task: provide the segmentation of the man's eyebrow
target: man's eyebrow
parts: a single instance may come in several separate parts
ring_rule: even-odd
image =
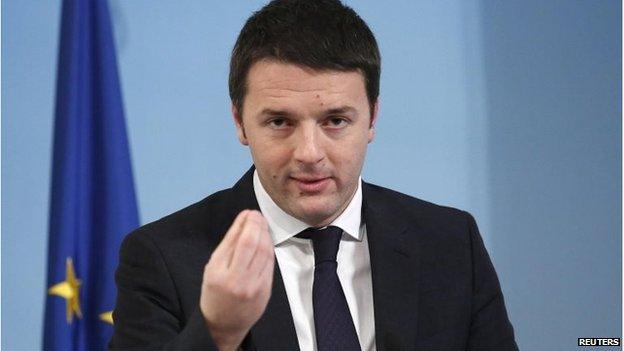
[[[264,108],[260,113],[260,115],[267,116],[288,116],[292,115],[292,113],[286,110],[277,110],[269,108]]]
[[[357,110],[353,107],[349,106],[341,106],[343,107],[333,108],[329,109],[324,112],[326,114],[357,114]]]
[[[330,108],[321,112],[324,115],[341,115],[346,114],[357,115],[357,109],[351,106],[340,106],[342,107]],[[293,112],[286,110],[267,108],[263,108],[259,114],[261,116],[267,116],[286,117],[296,115]]]

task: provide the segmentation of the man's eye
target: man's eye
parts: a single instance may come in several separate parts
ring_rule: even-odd
[[[288,126],[288,123],[286,119],[282,118],[277,118],[270,120],[268,123],[269,127],[276,129],[282,129]]]
[[[334,129],[345,127],[348,123],[349,122],[345,119],[340,117],[331,117],[333,118],[329,118],[326,123],[326,126],[330,128],[336,128]]]

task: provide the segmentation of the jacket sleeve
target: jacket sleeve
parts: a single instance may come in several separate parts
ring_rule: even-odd
[[[472,256],[472,266],[473,272],[471,321],[467,351],[517,351],[518,347],[515,341],[513,328],[508,317],[499,281],[478,229],[476,222],[471,215],[467,213],[469,225]]]
[[[122,244],[120,252],[120,260],[115,277],[118,290],[115,309],[113,313],[114,325],[113,335],[109,345],[109,350],[114,351],[131,350],[135,351],[160,350],[176,351],[195,350],[217,351],[218,350],[211,338],[198,305],[188,318],[183,317],[178,294],[160,250],[146,232],[139,230],[127,236]]]

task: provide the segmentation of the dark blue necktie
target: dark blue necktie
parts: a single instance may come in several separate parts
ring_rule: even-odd
[[[337,263],[336,259],[343,230],[334,226],[330,226],[323,229],[307,228],[296,237],[311,239],[313,244],[315,259],[315,264],[313,290],[313,305],[317,347],[318,351],[350,351],[361,350],[354,324],[350,314],[346,299],[337,274]]]

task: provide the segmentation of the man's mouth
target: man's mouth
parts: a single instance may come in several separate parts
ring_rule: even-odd
[[[306,193],[317,193],[322,191],[327,188],[330,182],[331,178],[329,177],[311,177],[300,176],[296,177],[290,177],[295,183],[300,191]]]

